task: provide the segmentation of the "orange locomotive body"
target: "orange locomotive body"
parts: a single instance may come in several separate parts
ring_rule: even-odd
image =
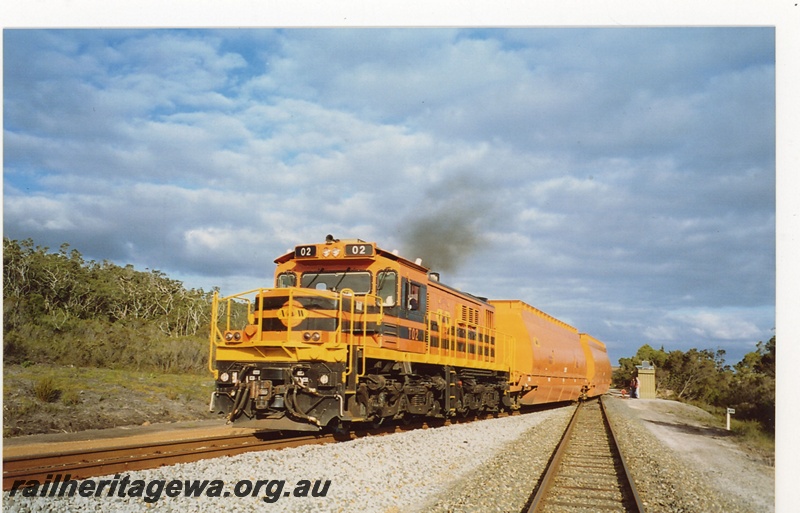
[[[225,297],[214,296],[210,344],[209,367],[217,380],[210,409],[227,415],[232,422],[268,430],[319,430],[325,427],[421,416],[442,417],[517,408],[522,405],[575,400],[605,393],[610,385],[610,366],[604,344],[520,301],[490,301],[444,286],[428,268],[360,240],[339,241],[329,236],[324,243],[299,246],[276,260],[275,286]]]

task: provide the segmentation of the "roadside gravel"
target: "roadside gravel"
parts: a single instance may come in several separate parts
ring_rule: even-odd
[[[618,437],[618,441],[634,476],[638,490],[648,512],[743,512],[763,513],[775,510],[775,485],[774,468],[747,456],[731,441],[727,432],[709,425],[710,416],[698,408],[673,401],[606,398],[606,406]],[[709,416],[706,422],[702,416]]]

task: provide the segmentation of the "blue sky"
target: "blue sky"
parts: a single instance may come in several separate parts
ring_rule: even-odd
[[[274,258],[295,245],[323,240],[326,234],[372,241],[441,270],[443,282],[482,296],[525,301],[605,341],[614,361],[647,344],[668,350],[693,348],[726,349],[731,364],[776,333],[776,35],[773,27],[705,28],[386,29],[5,30],[3,36],[4,157],[3,236],[57,248],[65,241],[87,258],[162,270],[190,287],[236,292],[270,284]]]

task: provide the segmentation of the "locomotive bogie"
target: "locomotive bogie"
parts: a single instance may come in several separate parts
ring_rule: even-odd
[[[256,427],[267,426],[271,429],[317,431],[339,415],[343,403],[342,388],[342,376],[345,364],[328,362],[286,363],[264,363],[216,362],[220,372],[217,377],[216,391],[212,394],[211,410],[219,413],[234,414],[238,420],[237,424],[244,427]]]

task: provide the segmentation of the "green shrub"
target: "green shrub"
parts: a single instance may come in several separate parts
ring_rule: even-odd
[[[42,402],[48,403],[56,401],[61,395],[61,391],[56,386],[55,380],[49,376],[45,376],[36,381],[33,388],[35,397]]]
[[[756,420],[738,420],[732,417],[731,420],[731,431],[738,436],[750,440],[771,439],[770,432],[766,432],[762,424]]]
[[[3,347],[5,364],[33,363],[37,364],[87,366],[120,369],[203,373],[207,354],[206,339],[209,327],[210,295],[202,290],[187,290],[181,282],[171,279],[159,270],[137,271],[130,265],[123,267],[107,262],[86,262],[78,251],[65,244],[56,252],[35,245],[33,240],[16,241],[3,238]]]

